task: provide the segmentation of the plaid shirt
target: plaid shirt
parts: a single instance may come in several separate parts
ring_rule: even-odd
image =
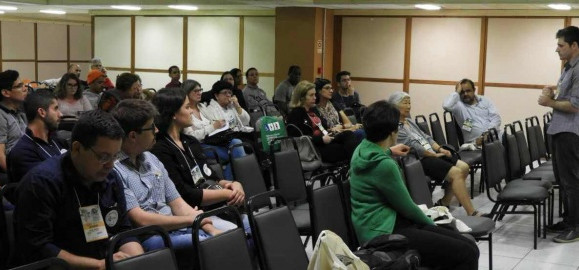
[[[149,152],[144,152],[138,156],[138,161],[139,167],[137,168],[131,163],[129,158],[123,151],[119,159],[115,162],[114,168],[121,177],[123,182],[127,206],[127,212],[136,207],[139,207],[145,211],[170,216],[172,212],[168,203],[180,197],[181,197],[172,181],[170,179],[168,173],[163,165],[156,156]]]

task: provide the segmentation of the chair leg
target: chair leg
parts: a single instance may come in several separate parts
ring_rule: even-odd
[[[537,218],[538,213],[538,209],[537,209],[536,205],[533,205],[534,214],[533,212],[534,218],[533,216],[534,224],[534,230],[533,234],[534,242],[534,248],[536,251],[537,247],[537,240],[538,226],[537,222],[538,216]]]
[[[489,270],[492,270],[493,268],[493,260],[492,243],[492,232],[488,234],[489,250]]]
[[[546,232],[547,224],[547,213],[548,201],[546,200],[544,201],[543,202],[543,227],[542,225],[543,233],[543,239],[546,239],[546,235],[547,231]]]

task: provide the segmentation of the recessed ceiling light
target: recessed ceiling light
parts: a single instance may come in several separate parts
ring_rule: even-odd
[[[0,14],[5,14],[5,11],[1,10],[0,9]]]
[[[187,5],[170,5],[167,7],[174,9],[187,10],[191,11],[198,10],[198,8],[197,6]]]
[[[441,8],[440,6],[431,4],[416,4],[415,7],[420,9],[429,10],[440,10]]]
[[[38,12],[50,14],[62,15],[66,14],[66,12],[61,10],[53,10],[47,9],[49,10],[41,10]]]
[[[566,4],[549,4],[548,7],[552,8],[550,9],[561,10],[571,10],[571,6]]]
[[[12,6],[0,6],[0,10],[4,10],[13,11],[17,10],[19,8]]]
[[[117,9],[128,10],[137,11],[141,10],[141,7],[137,6],[123,5],[111,5],[111,8]]]

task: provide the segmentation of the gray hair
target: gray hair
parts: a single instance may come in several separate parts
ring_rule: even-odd
[[[388,102],[394,105],[398,105],[403,99],[407,97],[410,98],[409,94],[405,92],[401,91],[397,91],[393,93],[392,93],[388,99]]]
[[[102,62],[100,58],[95,58],[91,59],[91,65],[102,64]]]

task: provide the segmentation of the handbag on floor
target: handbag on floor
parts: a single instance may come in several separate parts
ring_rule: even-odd
[[[307,270],[370,270],[370,268],[355,255],[350,250],[340,237],[334,233],[328,230],[324,230],[320,234],[316,243],[313,254],[308,266]]]

